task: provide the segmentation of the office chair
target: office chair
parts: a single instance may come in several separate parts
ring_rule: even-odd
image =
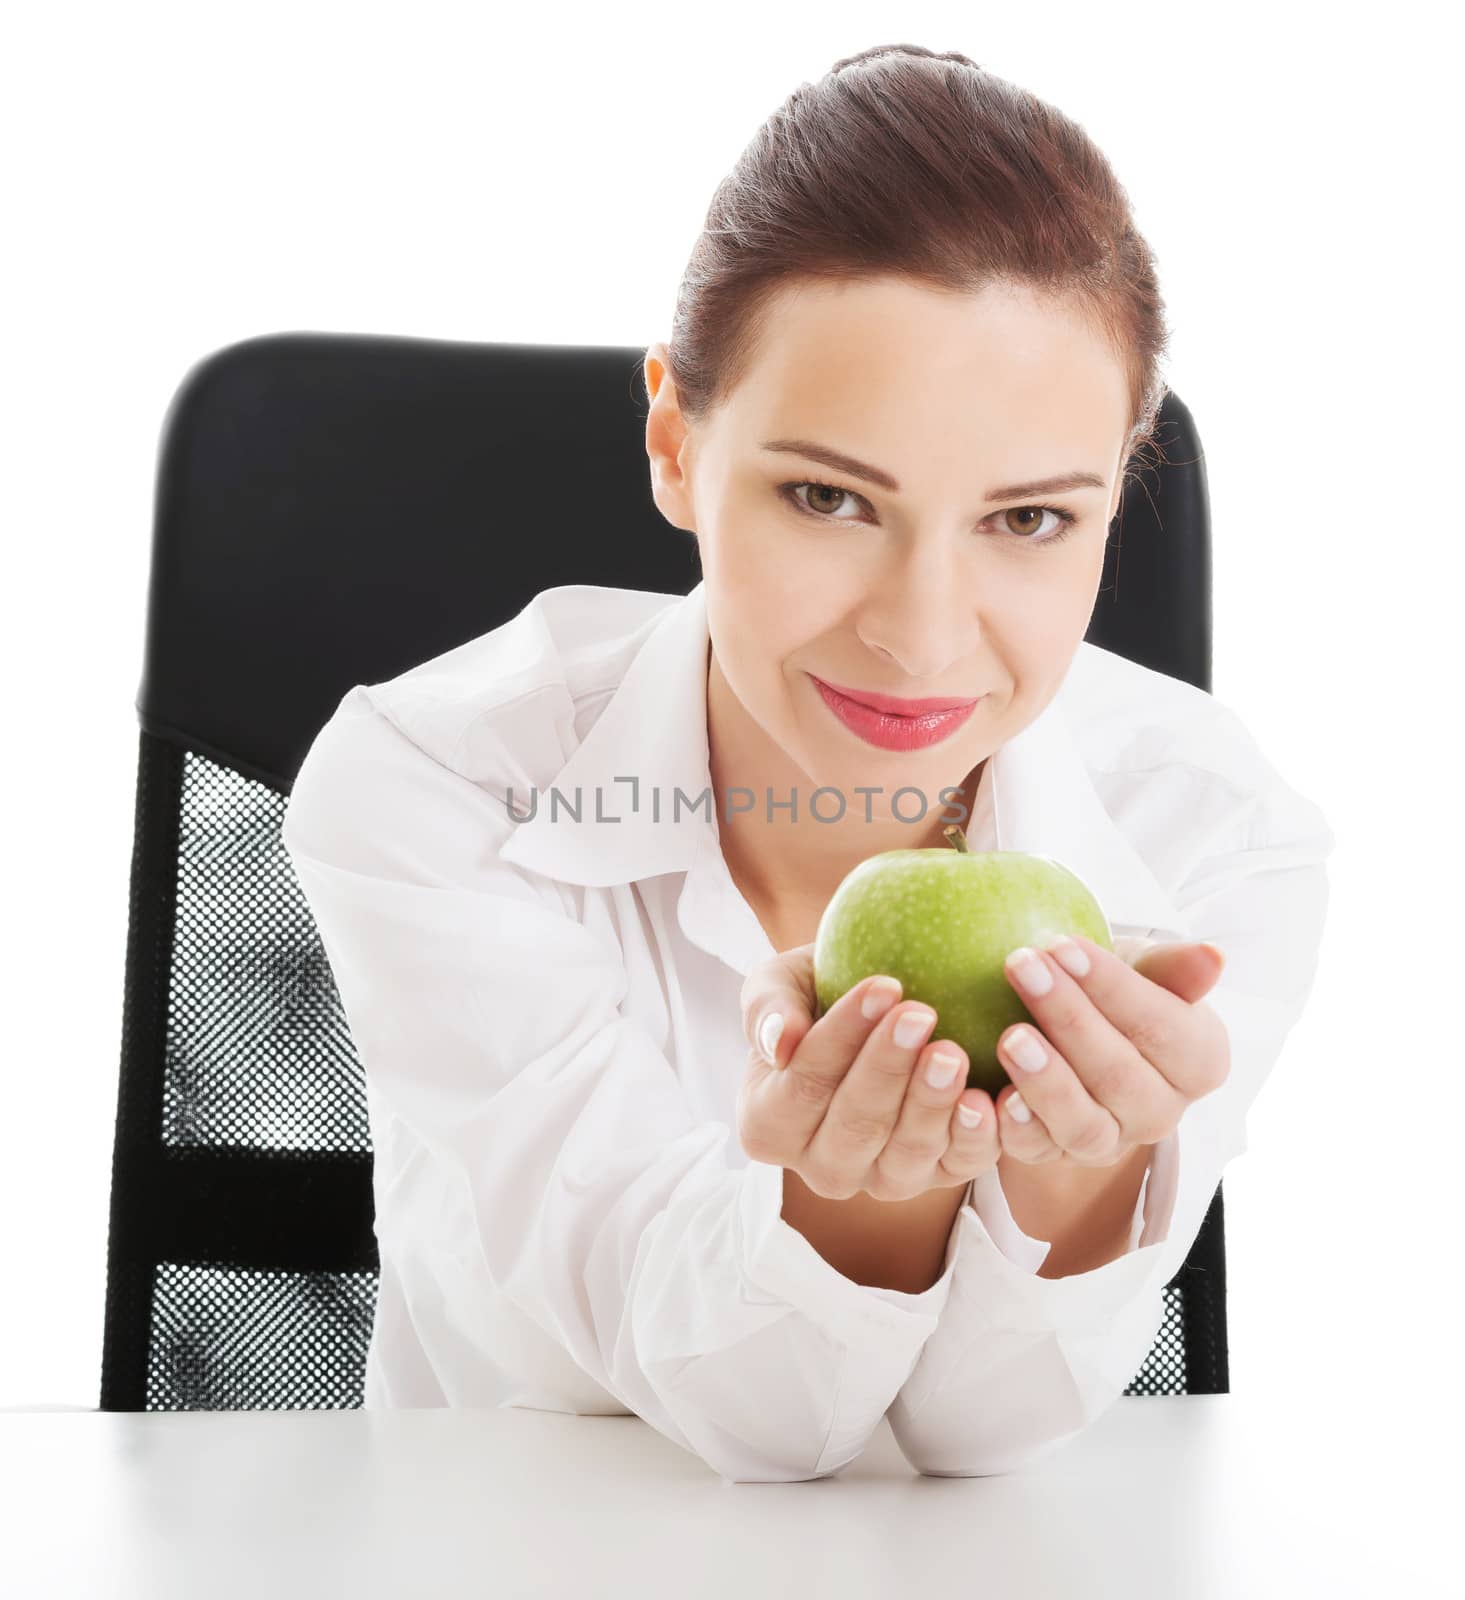
[[[209,355],[185,375],[161,429],[146,623],[120,1069],[111,1189],[100,1410],[333,1408],[360,1406],[379,1270],[363,1073],[314,923],[277,835],[292,780],[316,734],[351,686],[382,681],[507,621],[544,587],[581,582],[685,594],[701,577],[693,538],[668,524],[651,501],[645,452],[643,350],[295,333],[249,339]],[[1199,442],[1188,409],[1171,393],[1159,421],[1167,461],[1126,487],[1088,639],[1210,692],[1209,504]],[[1127,1395],[1228,1391],[1222,1196],[1219,1185],[1199,1236],[1165,1293],[1165,1323]]]

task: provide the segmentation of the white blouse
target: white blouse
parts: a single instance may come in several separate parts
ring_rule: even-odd
[[[925,1474],[990,1475],[1033,1461],[1089,1425],[1135,1378],[1164,1320],[1163,1288],[1185,1260],[1228,1162],[1245,1148],[1246,1115],[1311,992],[1328,900],[1325,860],[1336,841],[1319,808],[1285,784],[1232,711],[1196,688],[1083,641],[1050,706],[987,760],[966,832],[971,848],[1046,853],[1070,867],[1096,895],[1126,960],[1153,941],[1213,939],[1228,959],[1206,1001],[1229,1027],[1231,1074],[1154,1150],[1125,1256],[1091,1271],[1051,1280],[1036,1274],[1051,1246],[1016,1227],[995,1170],[969,1184],[938,1282],[919,1295],[860,1285],[838,1273],[781,1215],[782,1169],[747,1159],[736,1136],[736,1097],[747,1066],[740,986],[773,947],[726,869],[713,814],[706,725],[707,611],[701,582],[687,597],[581,584],[546,589],[505,624],[379,684],[352,687],[309,747],[285,812],[281,836],[318,929],[365,1075],[381,1273],[363,1396],[367,1407],[506,1406],[639,1417],[731,1481],[794,1481],[829,1475],[856,1458],[884,1415],[909,1462]]]

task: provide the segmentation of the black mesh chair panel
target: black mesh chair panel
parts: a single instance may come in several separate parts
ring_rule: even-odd
[[[363,1073],[326,958],[278,831],[293,777],[317,732],[352,685],[381,681],[505,622],[546,586],[580,582],[685,594],[700,578],[693,538],[667,524],[650,500],[641,350],[471,343],[344,335],[288,334],[245,341],[210,356],[187,375],[166,417],[160,448],[143,677],[119,1083],[110,1204],[101,1406],[104,1411],[359,1407],[379,1275]],[[1126,491],[1088,638],[1210,692],[1209,512],[1200,447],[1189,412],[1172,393],[1160,417],[1165,458]],[[1127,1395],[1224,1392],[1228,1388],[1222,1195],[1219,1186],[1197,1240],[1165,1293],[1165,1323]]]

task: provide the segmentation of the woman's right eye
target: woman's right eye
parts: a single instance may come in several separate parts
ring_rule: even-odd
[[[800,511],[825,521],[854,520],[858,519],[831,515],[827,502],[831,500],[836,504],[843,499],[858,501],[861,497],[840,486],[812,481],[801,481],[780,485],[780,492]],[[826,498],[825,506],[821,506],[817,500],[812,505],[796,492],[806,488]]]

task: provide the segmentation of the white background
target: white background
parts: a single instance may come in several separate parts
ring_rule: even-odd
[[[1337,833],[1331,918],[1314,996],[1250,1117],[1249,1150],[1226,1171],[1232,1388],[1302,1397],[1358,1469],[1380,1475],[1380,1516],[1425,1516],[1453,1457],[1442,1404],[1456,1359],[1462,1116],[1455,923],[1460,897],[1454,648],[1462,623],[1458,487],[1458,178],[1443,12],[1396,4],[1371,19],[1325,7],[867,5],[607,8],[294,4],[29,8],[0,49],[5,183],[3,470],[11,874],[4,946],[10,1041],[0,1111],[0,1406],[97,1404],[108,1207],[155,454],[164,411],[183,375],[209,351],[261,333],[316,329],[471,340],[644,346],[667,335],[675,290],[712,190],[764,116],[842,56],[885,41],[959,50],[1079,120],[1111,159],[1157,256],[1174,335],[1167,376],[1194,413],[1207,454],[1214,531],[1215,695],[1240,713],[1287,780],[1321,805]]]

